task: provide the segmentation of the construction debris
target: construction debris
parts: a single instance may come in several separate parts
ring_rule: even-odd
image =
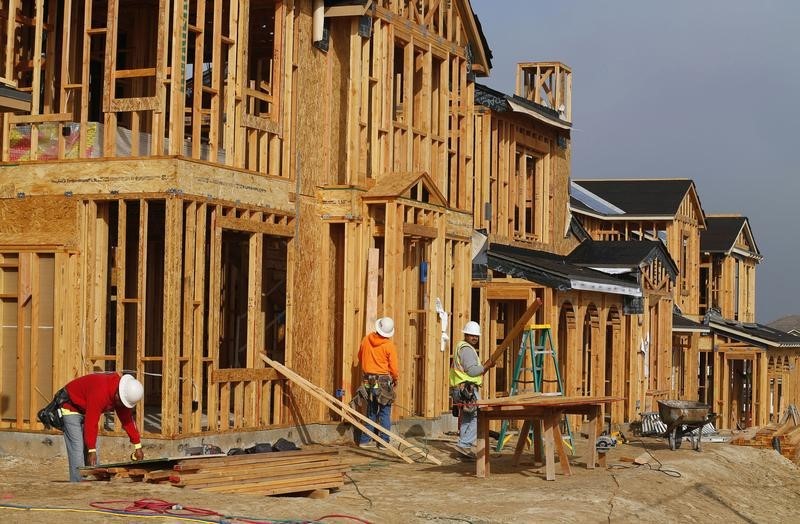
[[[731,440],[731,444],[761,448],[772,448],[796,464],[800,465],[800,417],[797,417],[797,410],[794,405],[790,405],[779,423],[772,423],[759,429],[752,438],[739,437]]]

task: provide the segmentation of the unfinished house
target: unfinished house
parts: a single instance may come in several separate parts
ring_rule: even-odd
[[[434,304],[440,302],[458,325],[469,318],[473,143],[473,76],[489,74],[489,53],[468,0],[439,1],[203,0],[3,0],[0,4],[1,160],[0,171],[0,429],[40,430],[34,413],[69,379],[96,370],[133,371],[145,384],[146,396],[136,415],[145,437],[178,437],[330,420],[330,413],[306,395],[296,393],[258,357],[263,351],[331,393],[357,385],[356,347],[376,316],[394,315],[403,370],[398,402],[414,415],[433,416],[447,409],[447,364]]]
[[[648,375],[646,397],[646,409],[654,409],[656,400],[670,398],[693,399],[696,376],[696,356],[698,351],[699,337],[673,331],[673,304],[690,320],[698,321],[700,244],[700,233],[705,227],[705,217],[693,181],[686,179],[630,179],[626,180],[577,180],[572,183],[572,211],[595,241],[659,241],[664,244],[677,269],[677,280],[672,288],[671,301],[665,297],[649,307],[649,327],[641,344],[648,354]]]
[[[731,429],[763,425],[776,420],[789,404],[797,403],[799,399],[795,375],[792,371],[797,368],[800,338],[755,322],[755,275],[757,265],[763,258],[757,247],[748,219],[744,216],[710,215],[706,217],[707,229],[701,233],[700,298],[700,312],[705,315],[705,322],[711,331],[709,336],[701,338],[699,360],[699,399],[712,406],[719,416],[718,426]]]
[[[704,315],[713,308],[724,318],[745,322],[755,322],[756,268],[763,258],[757,246],[747,217],[735,215],[706,215],[706,229],[701,233],[700,246],[699,287],[699,315]]]
[[[573,194],[582,205],[575,205],[571,208],[594,240],[660,240],[665,244],[670,255],[677,265],[680,277],[674,291],[674,301],[684,315],[697,319],[698,315],[699,292],[700,234],[705,227],[705,216],[693,181],[686,179],[637,179],[591,180],[573,180]],[[588,193],[593,195],[592,201],[582,197]],[[601,205],[596,205],[586,202],[601,202]]]
[[[652,311],[672,311],[672,291],[678,272],[665,248],[656,242],[644,249],[636,242],[619,242],[614,246],[592,240],[569,213],[570,108],[571,70],[563,64],[551,62],[519,63],[516,94],[510,96],[481,85],[476,86],[475,222],[482,244],[473,269],[473,317],[480,320],[490,348],[504,339],[533,298],[540,298],[543,304],[532,323],[550,325],[563,391],[568,395],[625,397],[628,401],[614,405],[606,416],[613,423],[632,419],[653,398],[646,396],[645,377],[648,371],[646,342],[650,331],[668,337],[668,329],[650,317],[658,318]],[[489,394],[504,395],[511,389],[517,350],[507,351],[489,375]],[[545,368],[542,388],[553,392],[558,386],[554,366]],[[521,335],[510,347],[520,348]],[[522,376],[522,380],[529,385],[531,376]]]

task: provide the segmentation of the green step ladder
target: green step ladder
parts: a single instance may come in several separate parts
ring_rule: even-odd
[[[551,357],[557,384],[557,392],[563,395],[564,389],[558,362],[557,352],[552,340],[550,324],[534,324],[526,327],[523,333],[522,339],[514,368],[512,381],[509,396],[516,395],[519,391],[519,384],[533,384],[534,392],[542,392],[546,359],[547,355]],[[497,452],[501,451],[507,441],[508,420],[503,420],[496,447]],[[565,433],[562,437],[567,443],[571,453],[574,453],[574,443],[568,419],[564,417]],[[530,371],[532,375],[532,380],[521,380],[522,371]],[[523,367],[527,356],[532,367]],[[539,332],[538,344],[536,344],[536,332]],[[518,438],[524,438],[521,434]]]

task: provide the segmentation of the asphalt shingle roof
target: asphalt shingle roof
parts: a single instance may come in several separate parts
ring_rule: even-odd
[[[675,216],[681,203],[693,184],[691,179],[653,179],[645,180],[629,179],[607,180],[592,180],[587,179],[573,181],[585,189],[625,211],[626,214],[635,215]]]
[[[724,217],[706,216],[706,229],[701,232],[700,250],[704,252],[726,252],[732,248],[735,244],[736,240],[746,221],[746,217]]]
[[[567,256],[567,260],[571,263],[596,267],[626,267],[630,268],[637,267],[643,263],[648,263],[655,258],[658,258],[667,264],[672,273],[673,279],[677,274],[677,267],[660,241],[646,240],[632,240],[630,241],[590,241],[581,243]]]
[[[491,244],[487,253],[488,265],[491,269],[561,290],[571,289],[570,283],[572,279],[613,286],[639,287],[635,281],[626,277],[608,275],[602,272],[568,262],[565,257],[550,253],[500,244]]]

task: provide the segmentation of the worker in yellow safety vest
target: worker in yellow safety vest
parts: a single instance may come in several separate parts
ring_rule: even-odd
[[[468,321],[463,328],[464,340],[460,342],[454,350],[449,378],[455,416],[457,407],[459,419],[459,440],[456,448],[463,454],[471,457],[475,456],[473,448],[477,439],[477,402],[480,398],[478,388],[482,385],[483,375],[496,364],[492,361],[488,361],[482,364],[478,355],[479,342],[481,334],[479,324],[474,321]]]

